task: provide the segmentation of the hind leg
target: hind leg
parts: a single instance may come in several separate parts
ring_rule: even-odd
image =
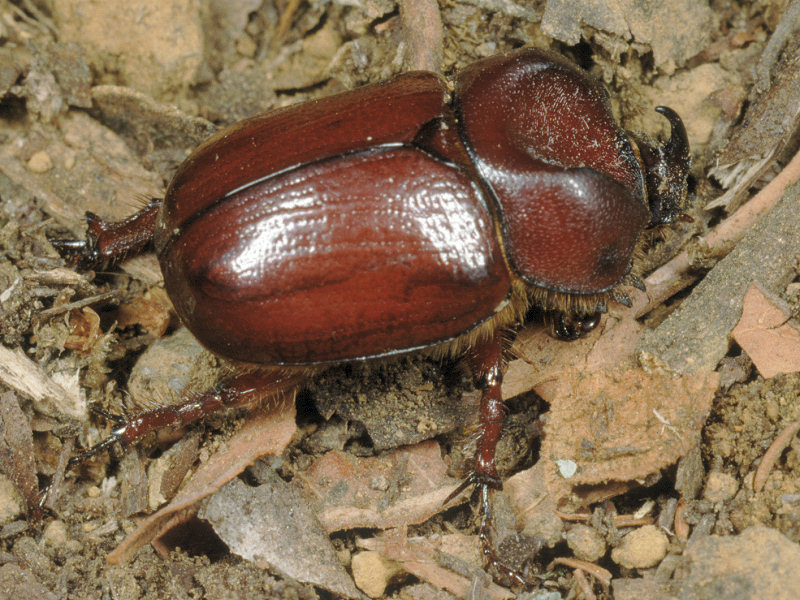
[[[273,372],[240,374],[207,392],[189,397],[176,404],[163,406],[140,414],[129,419],[114,418],[119,424],[106,439],[72,457],[69,462],[70,466],[79,464],[116,443],[120,443],[124,447],[128,447],[138,442],[149,433],[168,428],[180,428],[202,419],[222,409],[238,407],[250,407],[269,398],[291,391],[300,385],[305,378],[305,374],[271,371]]]

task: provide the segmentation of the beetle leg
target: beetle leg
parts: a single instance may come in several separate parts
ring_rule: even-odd
[[[202,394],[188,398],[174,405],[163,406],[143,413],[127,420],[113,419],[120,423],[107,438],[71,458],[68,466],[74,466],[101,452],[118,441],[124,448],[136,443],[149,433],[169,427],[178,428],[188,425],[222,409],[254,405],[259,402],[286,392],[298,386],[305,377],[299,373],[291,374],[276,372],[261,374],[245,374],[237,376],[224,384]]]
[[[500,333],[496,332],[488,340],[475,346],[469,356],[469,361],[476,387],[482,390],[480,409],[480,435],[476,452],[473,476],[482,484],[499,490],[502,486],[494,462],[495,450],[503,429],[507,409],[502,399],[501,390],[504,366],[503,361],[504,343]]]
[[[121,221],[109,223],[90,211],[86,213],[87,227],[87,240],[50,240],[54,247],[63,255],[74,261],[82,268],[90,268],[100,264],[117,262],[129,255],[140,253],[151,243],[155,229],[156,217],[161,206],[162,200],[151,199],[148,204],[135,214]]]
[[[495,553],[491,540],[491,533],[493,529],[492,506],[489,488],[502,489],[502,484],[494,462],[496,447],[501,435],[507,411],[507,407],[502,399],[501,389],[504,367],[503,353],[509,343],[500,332],[495,332],[490,338],[474,347],[469,355],[469,361],[476,387],[482,389],[479,434],[473,471],[457,490],[455,495],[473,483],[477,485],[480,497],[481,522],[478,533],[484,558],[487,564],[492,566],[521,585],[527,585],[531,583],[515,570],[501,562]]]
[[[500,335],[496,333],[486,341],[475,345],[470,352],[469,361],[476,387],[482,390],[479,421],[479,434],[473,470],[457,488],[444,500],[445,505],[470,486],[477,485],[487,490],[482,501],[483,515],[491,515],[488,497],[488,487],[499,489],[503,487],[493,462],[497,444],[501,435],[507,409],[502,399],[501,392],[504,344]]]
[[[496,470],[494,459],[497,444],[501,435],[507,409],[502,399],[501,392],[504,342],[500,334],[496,332],[489,339],[474,346],[469,355],[469,362],[476,387],[482,390],[482,395],[479,414],[479,432],[476,452],[472,471],[465,479],[445,500],[445,505],[471,485],[476,485],[483,489],[481,502],[484,521],[489,522],[491,513],[488,488],[502,489],[502,483]]]

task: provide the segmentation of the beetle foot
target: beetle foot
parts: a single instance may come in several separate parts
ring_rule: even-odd
[[[478,535],[480,542],[482,555],[487,569],[492,568],[503,577],[510,580],[519,586],[528,587],[533,587],[537,583],[527,578],[515,568],[502,561],[496,551],[492,538],[492,534],[494,530],[492,507],[489,491],[489,485],[481,484],[479,490],[481,499],[480,506],[482,515]]]
[[[474,485],[480,496],[480,503],[481,521],[478,532],[484,564],[487,569],[493,568],[497,573],[518,585],[528,587],[535,585],[535,583],[523,575],[516,569],[502,561],[495,550],[492,539],[493,525],[493,516],[490,489],[502,489],[502,482],[498,477],[472,472],[459,485],[444,501],[445,505],[458,496],[465,490]]]
[[[488,493],[488,488],[498,489],[502,489],[502,483],[499,477],[490,476],[485,474],[481,474],[473,471],[444,499],[443,506],[448,504],[468,488],[475,486],[477,490],[486,488]]]
[[[51,244],[56,250],[67,262],[70,267],[85,270],[89,269],[97,265],[99,261],[99,256],[94,243],[91,239],[82,240],[49,238]]]
[[[596,312],[589,315],[575,316],[563,312],[559,312],[549,318],[552,336],[560,340],[569,341],[577,340],[590,332],[597,327],[601,318],[600,312]]]
[[[110,435],[98,443],[88,448],[82,450],[68,460],[68,468],[74,468],[102,452],[112,445],[118,442],[122,443],[122,434],[124,431],[124,427],[113,430]]]
[[[128,419],[120,415],[115,415],[92,405],[89,410],[118,425],[109,436],[90,447],[79,451],[76,455],[70,458],[68,462],[68,468],[73,468],[91,458],[99,454],[112,445],[118,442],[124,446],[124,435],[127,431],[127,427]]]

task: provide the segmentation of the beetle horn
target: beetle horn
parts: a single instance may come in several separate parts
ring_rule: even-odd
[[[645,171],[647,194],[651,217],[650,224],[654,225],[672,222],[682,209],[687,189],[687,178],[691,164],[687,132],[681,119],[675,111],[665,106],[658,106],[655,110],[661,114],[670,122],[671,130],[670,138],[662,145],[658,145],[646,139],[637,139]]]
[[[668,162],[685,165],[687,172],[690,165],[689,144],[686,130],[681,118],[675,111],[668,107],[664,106],[659,106],[654,109],[666,118],[670,122],[671,130],[671,136],[664,146],[664,155]]]

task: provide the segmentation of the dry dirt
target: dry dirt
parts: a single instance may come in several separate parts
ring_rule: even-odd
[[[765,377],[731,336],[749,283],[758,278],[784,312],[790,335],[800,308],[800,187],[787,191],[775,225],[752,226],[714,246],[695,241],[776,176],[797,150],[800,99],[787,82],[797,77],[798,1],[714,2],[615,3],[620,12],[581,0],[441,2],[441,25],[428,16],[433,5],[373,0],[346,2],[139,0],[121,5],[88,0],[0,1],[0,338],[0,470],[0,598],[358,598],[351,574],[363,591],[398,599],[519,597],[529,599],[800,598],[796,566],[800,539],[800,440],[789,434],[771,469],[758,470],[773,442],[800,420],[800,373]],[[186,154],[216,129],[256,113],[388,78],[412,65],[438,68],[446,76],[477,59],[523,45],[544,46],[564,53],[606,83],[624,127],[661,136],[667,127],[652,106],[671,105],[685,120],[693,154],[690,218],[654,236],[639,263],[644,276],[688,247],[693,268],[674,278],[686,283],[649,304],[633,291],[634,310],[614,306],[598,332],[572,345],[548,341],[539,315],[520,332],[507,380],[510,415],[497,457],[507,492],[495,495],[495,546],[501,559],[536,584],[522,588],[494,569],[495,583],[481,570],[475,500],[466,496],[443,511],[443,500],[468,468],[477,396],[458,360],[415,357],[387,363],[347,365],[316,375],[291,402],[271,403],[252,425],[245,409],[214,416],[178,435],[163,435],[124,451],[115,446],[65,473],[65,460],[109,434],[114,423],[85,409],[89,404],[113,415],[131,415],[174,399],[186,385],[199,394],[227,368],[180,332],[153,257],[136,258],[101,273],[75,272],[48,242],[49,237],[82,239],[87,209],[110,219],[128,216],[145,198],[159,196]],[[724,193],[719,167],[732,163],[728,207],[703,208]],[[736,246],[735,266],[715,267]],[[272,453],[237,476],[256,456]],[[41,509],[38,489],[51,490]],[[731,323],[722,306],[736,306]]]

